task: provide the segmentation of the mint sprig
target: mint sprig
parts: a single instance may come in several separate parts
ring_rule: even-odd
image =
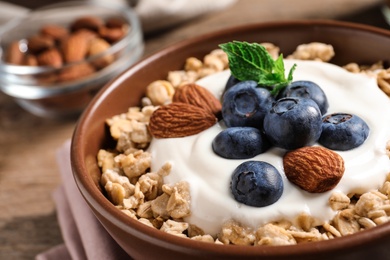
[[[253,80],[263,87],[271,88],[271,94],[275,96],[289,84],[293,79],[293,73],[296,67],[296,64],[293,65],[288,74],[287,79],[285,75],[285,70],[282,53],[275,61],[270,55],[264,46],[257,43],[251,43],[236,41],[234,41],[218,45],[228,55],[229,65],[232,75],[241,81],[248,80]]]

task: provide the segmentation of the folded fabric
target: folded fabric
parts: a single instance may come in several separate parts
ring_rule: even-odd
[[[117,5],[122,6],[125,8],[132,7],[137,14],[140,20],[144,32],[149,33],[179,24],[191,19],[213,12],[219,11],[233,4],[237,0],[217,0],[219,1],[201,0],[192,1],[186,0],[111,0],[109,5]],[[21,16],[26,13],[29,9],[12,4],[0,1],[0,26],[13,18]],[[84,0],[86,1],[99,2],[107,4],[107,0]]]
[[[112,238],[97,219],[83,198],[79,191],[72,175],[70,160],[70,140],[67,140],[57,153],[57,161],[60,171],[62,181],[62,185],[54,192],[53,197],[56,205],[57,215],[63,238],[64,244],[53,248],[36,256],[36,260],[45,260],[72,259],[76,260],[91,259],[97,260],[118,259],[132,259]]]
[[[139,0],[134,8],[140,19],[144,33],[147,33],[173,26],[206,14],[219,11],[233,4],[236,0],[217,0],[219,1],[201,0],[192,1],[186,0]]]

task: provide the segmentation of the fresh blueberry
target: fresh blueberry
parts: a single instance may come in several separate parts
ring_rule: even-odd
[[[323,115],[326,113],[329,106],[327,98],[324,92],[319,85],[311,81],[307,81],[301,80],[303,81],[297,81],[293,82],[286,87],[280,95],[280,97],[296,97],[309,98],[315,101],[319,107],[322,114]]]
[[[284,98],[277,100],[269,111],[265,116],[264,121],[264,131],[267,137],[273,145],[289,150],[290,150],[305,146],[309,146],[315,143],[320,136],[322,128],[322,122],[321,113],[317,105],[313,100],[304,98],[294,98]]]
[[[268,163],[260,161],[246,161],[238,166],[233,173],[231,181],[231,191],[236,201],[250,206],[259,207],[264,207],[275,203],[281,196],[283,192],[283,181],[281,175],[275,167]]]
[[[223,97],[222,108],[222,117],[227,127],[244,126],[254,127],[260,129],[262,128],[264,116],[271,106],[274,99],[273,98],[267,89],[257,87],[257,83],[254,81],[243,81],[238,83],[226,91]]]
[[[319,143],[324,146],[330,149],[344,151],[352,149],[357,147],[364,143],[368,136],[370,131],[368,126],[363,119],[355,115],[346,113],[336,113],[324,116],[322,122],[323,120],[322,129],[322,133],[319,139]]]
[[[224,92],[225,92],[232,87],[238,83],[241,82],[241,81],[236,78],[232,75],[231,74],[227,81],[225,87]]]
[[[214,139],[212,143],[212,148],[215,153],[222,157],[229,159],[246,159],[251,158],[257,155],[266,151],[270,146],[268,141],[261,131],[256,128],[250,127],[230,127],[232,128],[227,128],[220,132]]]

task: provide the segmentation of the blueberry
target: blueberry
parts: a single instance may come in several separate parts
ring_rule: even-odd
[[[224,92],[225,92],[232,87],[238,83],[241,82],[241,81],[236,78],[232,75],[231,74],[227,81],[225,87]]]
[[[295,81],[288,85],[280,95],[280,97],[296,97],[309,98],[315,101],[319,107],[322,114],[323,115],[326,113],[329,106],[327,98],[324,92],[319,85],[311,81],[307,81],[301,80],[303,81]]]
[[[242,81],[227,90],[223,97],[222,108],[222,117],[227,127],[242,126],[256,127],[261,130],[265,114],[270,108],[274,99],[273,98],[268,90],[264,88],[258,88],[256,81]]]
[[[289,150],[290,150],[305,146],[309,146],[315,143],[320,136],[322,129],[322,116],[317,104],[313,100],[304,98],[282,98],[275,102],[269,112],[265,115],[264,122],[264,131],[267,137],[273,145]]]
[[[231,127],[224,130],[217,135],[214,139],[212,143],[212,148],[215,153],[222,157],[229,159],[246,159],[251,158],[257,155],[266,151],[269,147],[269,143],[265,136],[263,135],[261,131],[256,128],[250,127]]]
[[[319,139],[319,143],[324,146],[330,149],[344,151],[352,149],[357,147],[364,143],[367,138],[369,134],[369,127],[364,120],[357,116],[352,114],[344,113],[335,113],[333,114],[324,116],[322,122],[323,120],[322,129],[322,133]]]
[[[279,200],[283,192],[283,181],[281,175],[275,167],[268,163],[260,161],[246,161],[238,166],[233,173],[231,181],[231,191],[236,201],[250,206],[259,207],[264,207],[272,204]]]

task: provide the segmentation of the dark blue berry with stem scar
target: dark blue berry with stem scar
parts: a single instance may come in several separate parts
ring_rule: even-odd
[[[236,78],[232,75],[230,75],[226,83],[224,91],[225,92],[232,87],[238,83],[241,82],[241,81]]]
[[[248,159],[266,151],[270,146],[268,141],[264,135],[259,129],[251,127],[232,127],[225,129],[221,132],[213,139],[212,146],[213,151],[220,156],[224,158],[231,159]]]
[[[236,201],[237,201],[246,205],[256,207],[264,207],[272,204],[279,200],[282,195],[284,187],[282,177],[277,169],[269,163],[260,161],[246,161],[238,166],[233,172],[231,182],[231,191]]]
[[[222,108],[222,117],[227,127],[244,126],[254,127],[260,129],[263,127],[263,120],[266,113],[271,107],[274,100],[269,91],[263,88],[257,88],[257,83],[254,81],[243,81],[238,83],[226,91],[223,97]]]
[[[355,115],[346,113],[334,113],[323,117],[322,129],[322,133],[319,139],[319,143],[324,146],[330,149],[335,150],[344,151],[352,149],[357,147],[363,144],[367,138],[370,131],[369,127],[365,121],[361,118]]]
[[[295,81],[288,85],[283,91],[280,95],[280,97],[294,97],[309,98],[315,101],[317,104],[323,116],[327,111],[329,106],[327,98],[324,92],[319,85],[311,81],[307,81],[303,80],[301,81]]]
[[[312,99],[302,98],[289,98],[281,98],[275,102],[272,107],[266,115],[264,119],[264,131],[271,144],[284,149],[291,150],[305,146],[309,146],[315,143],[320,136],[322,129],[322,116],[317,104]]]

